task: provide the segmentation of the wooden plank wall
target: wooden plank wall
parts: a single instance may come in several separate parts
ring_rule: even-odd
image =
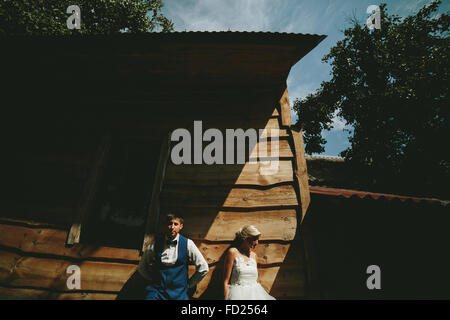
[[[70,248],[65,248],[65,242],[67,235],[67,229],[63,226],[33,223],[3,218],[0,222],[0,299],[114,299],[126,281],[136,269],[139,258],[138,251],[105,247],[96,247],[87,245],[77,244]],[[81,273],[81,290],[68,290],[66,283],[70,275],[65,272],[70,265],[76,265],[80,267]]]
[[[223,256],[232,243],[239,228],[246,224],[254,224],[261,232],[260,244],[257,248],[259,279],[263,287],[278,299],[297,299],[306,297],[307,291],[306,266],[303,241],[298,227],[302,217],[298,191],[294,177],[294,164],[293,139],[289,128],[290,114],[283,127],[282,111],[277,107],[263,129],[279,129],[279,137],[271,136],[271,139],[279,139],[279,171],[272,175],[261,175],[260,168],[264,165],[260,162],[254,163],[247,162],[242,165],[177,165],[169,164],[161,197],[161,205],[167,209],[176,208],[184,214],[185,222],[182,233],[195,241],[208,262],[211,270],[198,286],[194,297],[213,299],[222,299]],[[270,153],[270,139],[261,139],[258,144],[267,143],[268,155],[277,156]],[[256,157],[255,147],[249,158]]]
[[[2,211],[0,221],[0,299],[114,299],[126,281],[136,269],[140,258],[137,250],[124,249],[88,244],[76,244],[69,248],[65,246],[68,233],[77,216],[78,203],[83,194],[84,187],[87,183],[101,135],[90,132],[86,135],[60,130],[60,135],[52,134],[46,135],[40,130],[33,136],[26,136],[28,143],[21,145],[21,150],[17,155],[18,163],[11,170],[17,169],[17,189],[14,206]],[[65,272],[70,265],[78,265],[81,270],[81,290],[68,290],[66,283],[70,275]]]
[[[188,165],[182,166],[168,165],[161,196],[161,206],[169,208],[175,206],[182,209],[185,217],[184,235],[193,239],[209,263],[211,270],[198,286],[194,298],[222,299],[222,289],[223,255],[232,242],[236,231],[245,224],[254,224],[262,233],[260,244],[257,248],[259,273],[262,286],[278,299],[292,299],[305,298],[307,293],[307,274],[304,247],[299,225],[302,216],[299,195],[294,178],[294,156],[292,136],[288,126],[283,126],[279,105],[266,122],[266,128],[279,129],[279,137],[268,137],[279,139],[279,169],[277,173],[269,176],[260,174],[261,163],[238,165]],[[65,247],[66,237],[77,211],[77,200],[82,196],[83,182],[87,180],[91,158],[83,152],[78,156],[46,155],[38,161],[52,164],[61,163],[64,173],[78,183],[67,202],[63,196],[54,206],[39,205],[35,203],[22,204],[21,212],[0,219],[0,299],[114,299],[124,284],[136,270],[140,258],[138,249],[134,250],[84,244],[76,244],[70,248]],[[81,290],[69,290],[65,284],[69,276],[66,272],[69,265],[78,265],[81,269]],[[96,148],[92,144],[92,155]]]

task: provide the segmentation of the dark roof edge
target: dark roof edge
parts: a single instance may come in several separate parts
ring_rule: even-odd
[[[423,201],[431,203],[436,203],[441,205],[446,206],[450,205],[450,201],[433,198],[413,197],[409,196],[405,196],[392,194],[378,193],[363,191],[347,189],[334,188],[314,186],[309,186],[310,193],[315,194],[319,194],[333,196],[341,196],[347,198],[354,196],[356,196],[362,199],[369,197],[377,201],[380,198],[385,198],[389,200],[397,199],[404,202],[405,201],[410,200],[418,203]]]
[[[25,35],[1,36],[0,39],[7,42],[12,41],[16,41],[21,42],[25,40],[33,41],[39,41],[42,46],[47,41],[55,41],[64,43],[69,40],[72,43],[79,41],[87,42],[94,45],[98,42],[123,41],[131,45],[135,44],[141,47],[151,43],[145,42],[150,40],[159,42],[172,41],[176,41],[200,43],[210,42],[233,43],[264,44],[271,44],[291,46],[296,46],[308,44],[314,47],[327,37],[324,35],[293,33],[259,32],[230,31],[217,32],[200,31],[198,32],[168,32],[170,33],[154,32],[135,34],[126,33],[109,35],[82,35],[78,34],[68,35]]]
[[[20,38],[28,37],[53,38],[76,37],[146,37],[175,37],[179,35],[187,36],[224,35],[234,35],[232,36],[240,35],[244,36],[248,35],[257,36],[264,36],[268,37],[272,36],[289,38],[287,37],[296,37],[300,36],[309,37],[315,37],[324,38],[327,36],[325,35],[314,34],[306,33],[270,32],[260,31],[175,31],[171,32],[157,32],[135,33],[128,33],[104,34],[90,34],[90,35],[74,33],[75,34],[57,35],[2,35],[1,37],[9,38],[14,37]]]

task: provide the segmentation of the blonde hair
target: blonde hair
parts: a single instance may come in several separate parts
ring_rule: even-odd
[[[261,236],[261,233],[255,226],[251,225],[244,225],[236,234],[236,240],[243,241],[249,238]]]

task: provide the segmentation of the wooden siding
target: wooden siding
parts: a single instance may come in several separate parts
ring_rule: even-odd
[[[260,244],[257,248],[259,279],[264,288],[278,299],[292,299],[305,298],[307,291],[307,269],[302,235],[298,227],[301,219],[300,199],[295,180],[296,156],[292,134],[288,127],[282,125],[280,108],[276,108],[264,122],[258,121],[252,124],[263,124],[262,128],[279,129],[277,136],[270,133],[262,137],[259,144],[267,142],[270,155],[270,139],[279,139],[279,170],[273,175],[261,175],[262,162],[239,165],[187,165],[175,166],[169,162],[160,197],[161,208],[181,208],[185,219],[183,234],[193,239],[206,259],[211,270],[198,286],[194,298],[221,299],[222,289],[223,255],[232,243],[236,231],[245,224],[255,224],[262,233]],[[35,155],[33,171],[47,164],[59,164],[60,171],[52,171],[54,175],[64,171],[66,181],[77,181],[76,192],[68,195],[69,188],[59,190],[62,196],[57,203],[35,200],[23,203],[0,220],[0,299],[114,299],[125,283],[136,270],[140,258],[138,249],[124,249],[98,244],[78,243],[69,248],[64,245],[71,225],[77,216],[77,204],[83,193],[83,185],[89,178],[89,169],[94,158],[95,147],[90,146],[91,157],[82,151],[77,155],[66,155],[62,153]],[[66,288],[67,267],[74,264],[81,267],[81,289],[72,291]],[[206,127],[212,127],[221,121],[212,119]],[[49,195],[52,190],[41,190],[42,194]],[[194,272],[191,266],[190,275]]]
[[[253,224],[262,232],[260,245],[257,247],[259,279],[264,288],[278,299],[305,298],[307,290],[306,265],[303,240],[298,228],[301,217],[299,195],[294,177],[293,165],[295,160],[293,146],[294,142],[288,125],[283,127],[280,110],[276,108],[266,123],[265,128],[278,129],[281,135],[269,137],[279,139],[278,154],[271,154],[270,140],[261,139],[250,155],[250,159],[258,159],[256,150],[263,143],[267,143],[268,155],[280,157],[278,171],[272,175],[261,175],[262,162],[253,163],[247,162],[242,165],[168,165],[165,183],[161,196],[161,204],[165,209],[176,208],[182,210],[185,221],[182,233],[193,239],[208,262],[211,270],[198,286],[195,297],[221,299],[222,289],[223,255],[232,242],[238,229],[246,224]]]

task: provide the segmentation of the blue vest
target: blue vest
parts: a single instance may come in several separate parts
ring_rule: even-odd
[[[179,300],[188,300],[188,251],[187,249],[188,239],[179,234],[178,243],[178,255],[176,263],[174,265],[170,266],[163,265],[161,261],[162,252],[164,247],[165,238],[160,238],[156,240],[155,247],[156,261],[155,261],[157,268],[155,268],[155,283],[153,287],[166,297],[170,299]]]

